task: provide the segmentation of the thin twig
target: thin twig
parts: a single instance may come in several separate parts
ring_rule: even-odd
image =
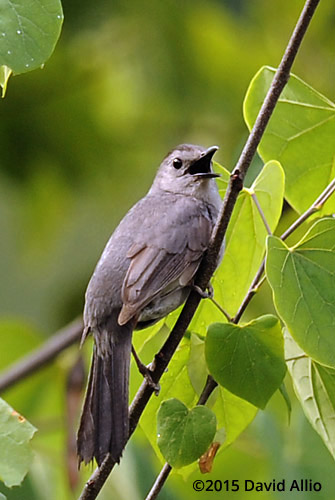
[[[333,179],[333,181],[328,185],[320,196],[316,201],[314,204],[317,209],[320,209],[325,203],[329,198],[331,196],[335,189],[335,179]]]
[[[228,313],[222,307],[214,298],[215,297],[210,297],[209,299],[226,318],[229,321],[227,322],[231,322],[232,320],[232,319]]]
[[[65,327],[55,334],[41,346],[9,367],[7,370],[0,373],[0,392],[3,391],[39,369],[53,359],[64,350],[76,342],[79,341],[83,330],[83,325],[82,320],[77,319]]]
[[[232,320],[233,324],[238,324],[245,310],[253,297],[257,292],[259,288],[264,281],[262,277],[265,267],[265,261],[264,259],[254,278],[245,297],[242,302],[235,316]]]
[[[204,405],[208,400],[210,396],[218,384],[211,375],[208,375],[206,382],[206,383],[197,403],[197,405]]]
[[[158,476],[157,477],[153,486],[146,498],[146,500],[155,500],[157,497],[167,479],[170,472],[171,472],[172,468],[168,463],[165,463]]]
[[[335,191],[335,180],[331,181],[325,189],[306,212],[301,215],[282,235],[280,239],[284,240],[288,238],[295,230],[298,227],[305,221],[313,214],[320,210],[329,198]]]

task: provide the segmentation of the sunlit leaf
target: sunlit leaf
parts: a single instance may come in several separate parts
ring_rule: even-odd
[[[302,349],[315,360],[335,368],[335,225],[335,219],[322,219],[315,223],[300,242],[292,248],[288,248],[281,240],[275,237],[269,237],[266,270],[267,276],[273,292],[276,309],[293,337]]]
[[[190,349],[190,353],[187,365],[188,374],[192,385],[197,394],[200,395],[205,385],[208,374],[208,371],[205,358],[204,344],[204,340],[197,335],[192,333],[191,338]]]
[[[11,408],[4,400],[0,399],[0,479],[9,487],[20,484],[27,473],[32,460],[32,453],[29,442],[37,430],[27,420]]]
[[[222,199],[223,198],[228,186],[229,180],[231,175],[229,171],[217,162],[213,161],[213,170],[221,175],[216,180]]]
[[[252,197],[255,195],[271,231],[275,230],[281,214],[284,190],[284,174],[279,162],[272,161],[265,165],[257,178],[249,189],[244,189],[238,199],[227,232],[225,253],[222,263],[217,271],[213,282],[215,290],[215,298],[230,315],[235,315],[261,263],[265,253],[267,231],[259,211]]]
[[[224,429],[225,436],[223,441],[220,441],[222,445],[220,449],[223,449],[232,444],[253,420],[257,414],[258,408],[247,401],[235,395],[223,387],[216,388],[217,394],[216,400],[212,408],[211,407],[217,418],[217,423],[219,430]]]
[[[211,410],[204,406],[197,406],[189,410],[182,402],[174,398],[163,402],[158,412],[157,423],[158,445],[164,457],[169,464],[175,468],[179,468],[189,464],[196,460],[206,451],[213,440],[216,430],[216,419],[215,415]]]
[[[270,314],[252,321],[244,326],[215,323],[210,325],[206,339],[206,358],[209,370],[217,382],[234,394],[248,401],[257,407],[264,408],[273,393],[279,388],[286,371],[283,352],[283,339],[278,319]]]
[[[292,74],[281,95],[259,146],[259,152],[264,162],[273,159],[280,161],[285,171],[286,181],[285,196],[291,205],[300,213],[307,209],[326,187],[335,174],[335,104],[297,77]],[[262,67],[251,82],[245,98],[244,107],[244,116],[249,129],[253,126],[260,107],[269,88],[276,69],[268,67]],[[335,199],[331,198],[327,203],[325,210],[329,213],[335,210]]]
[[[295,391],[299,399],[304,412],[313,427],[320,436],[334,458],[335,456],[335,369],[323,366],[314,361],[301,350],[287,331],[285,331],[285,347],[286,357],[292,360],[287,362],[287,366],[292,378]]]

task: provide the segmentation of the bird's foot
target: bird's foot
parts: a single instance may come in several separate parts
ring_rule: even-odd
[[[147,366],[143,365],[145,369],[143,372],[141,372],[144,377],[149,385],[154,391],[155,395],[158,396],[160,392],[161,387],[160,384],[155,382],[152,377],[152,371]]]
[[[206,290],[202,290],[199,286],[195,285],[192,285],[193,290],[197,292],[202,298],[207,298],[212,299],[214,295],[214,291],[212,286],[210,283],[206,288]]]
[[[150,368],[143,363],[142,362],[139,358],[133,346],[132,347],[132,353],[137,366],[139,371],[146,380],[148,384],[154,391],[156,396],[158,396],[160,391],[160,384],[155,382],[152,377],[152,373],[153,373]]]

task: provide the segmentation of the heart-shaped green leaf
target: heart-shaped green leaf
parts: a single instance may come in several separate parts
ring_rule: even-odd
[[[159,409],[162,402],[173,397],[177,398],[183,401],[188,407],[192,407],[196,404],[198,397],[191,384],[187,371],[187,364],[189,356],[189,340],[184,338],[174,355],[169,365],[169,369],[164,373],[160,381],[161,389],[157,397],[151,398],[140,421],[140,425],[153,448],[161,460],[162,458],[157,445],[157,435],[156,428],[153,424],[156,420]],[[138,384],[133,389],[135,393],[138,388]],[[152,356],[157,352],[157,346],[155,351],[153,351]],[[133,374],[137,371],[133,369]]]
[[[263,160],[268,161],[272,159],[279,160],[284,169],[286,179],[285,196],[291,205],[300,213],[307,209],[321,193],[334,176],[335,166],[334,160],[335,154],[335,104],[322,95],[296,76],[292,74],[280,97],[263,137],[258,150]],[[244,101],[244,118],[250,130],[253,125],[256,117],[274,76],[275,69],[268,67],[262,67],[251,82]],[[335,199],[331,198],[327,203],[327,214],[335,210]]]
[[[217,420],[218,431],[215,437],[215,441],[220,441],[221,445],[220,450],[224,449],[237,439],[237,438],[256,416],[258,409],[244,399],[239,398],[223,387],[219,386],[214,391],[206,404],[215,412]],[[195,334],[192,334],[190,354],[187,367],[190,380],[195,390],[200,395],[205,385],[208,374],[208,370],[205,358],[205,341]],[[224,432],[225,436],[224,441],[219,440],[218,434]]]
[[[9,487],[20,484],[27,472],[32,460],[32,453],[29,442],[36,430],[27,420],[12,409],[4,400],[0,399],[0,479]]]
[[[293,381],[294,388],[306,416],[315,430],[320,436],[335,459],[335,428],[334,424],[335,418],[335,369],[323,366],[314,361],[303,352],[295,342],[287,331],[284,331],[286,357],[292,361],[288,361],[288,369]]]
[[[158,445],[166,461],[173,467],[178,468],[188,465],[195,461],[206,451],[213,440],[216,432],[216,419],[215,415],[211,410],[204,406],[197,406],[190,410],[179,400],[174,398],[163,402],[158,412],[157,421]]]
[[[217,382],[234,394],[250,402],[259,408],[264,408],[271,396],[279,387],[284,377],[286,370],[284,359],[283,338],[278,319],[270,315],[265,315],[243,326],[217,323],[210,325],[206,339],[206,358],[209,370]]]
[[[288,328],[292,336],[302,349],[315,360],[335,368],[335,225],[335,219],[322,219],[315,223],[300,242],[294,248],[289,248],[279,239],[275,237],[268,237],[268,249],[266,265],[266,273],[273,292],[275,305],[278,313]]]

